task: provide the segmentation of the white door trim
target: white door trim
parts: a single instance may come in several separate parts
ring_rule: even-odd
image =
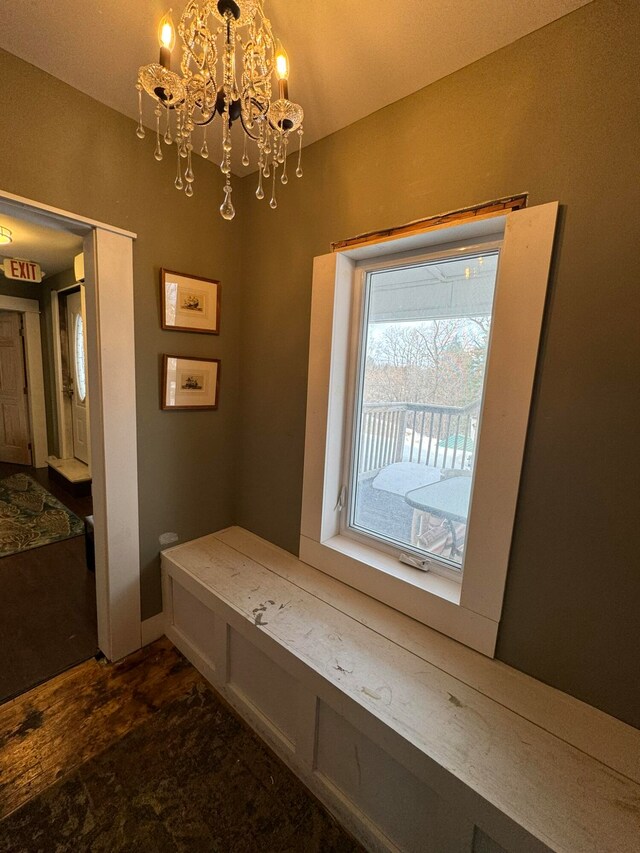
[[[58,440],[58,453],[60,459],[69,459],[72,455],[72,442],[70,434],[71,430],[70,418],[65,416],[65,409],[68,400],[63,393],[62,356],[60,333],[60,315],[59,292],[65,291],[51,291],[51,303],[52,325],[51,329],[53,350],[53,371],[55,395],[55,415],[57,424]]]
[[[33,211],[41,212],[47,215],[50,221],[49,226],[51,227],[52,221],[56,221],[58,225],[73,232],[78,233],[78,225],[93,228],[100,228],[107,231],[136,239],[137,234],[102,222],[68,212],[40,202],[35,201],[4,191],[0,189],[0,201],[6,200],[15,212],[15,208],[24,208],[23,213],[30,218]]]
[[[60,459],[67,459],[73,457],[72,434],[70,416],[66,410],[69,402],[63,391],[62,360],[60,333],[60,308],[59,297],[84,285],[84,278],[82,282],[77,282],[66,287],[51,291],[52,337],[54,363],[53,368],[56,408],[55,414],[58,433],[58,454]]]
[[[38,300],[27,299],[25,298],[0,295],[0,310],[7,310],[22,313],[29,313],[40,314],[40,306]]]
[[[117,660],[141,647],[139,530],[138,523],[138,485],[133,303],[133,257],[132,244],[135,234],[5,192],[0,190],[0,208],[10,210],[16,215],[84,235],[87,311],[88,372],[92,397],[91,438],[91,463],[95,522],[96,578],[99,647],[108,659]]]
[[[25,364],[27,380],[30,439],[32,447],[32,465],[37,468],[47,467],[48,447],[41,336],[40,323],[40,303],[36,300],[0,295],[0,310],[14,311],[22,314],[24,322]]]
[[[99,645],[109,659],[118,659],[141,647],[139,523],[133,296],[133,255],[131,237],[96,227],[84,239],[88,366],[88,385],[91,397],[90,435],[95,531],[96,579]]]

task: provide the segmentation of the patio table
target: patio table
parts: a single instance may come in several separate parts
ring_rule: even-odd
[[[472,477],[468,476],[451,477],[410,491],[405,495],[406,502],[415,509],[444,516],[452,521],[467,522]]]
[[[412,536],[413,544],[419,544],[420,528],[420,519],[426,514],[438,516],[444,519],[449,529],[451,536],[451,551],[450,556],[454,558],[462,554],[458,544],[459,534],[456,528],[456,523],[466,525],[468,513],[472,479],[469,475],[449,478],[409,491],[405,496],[405,500],[414,510],[414,516]]]

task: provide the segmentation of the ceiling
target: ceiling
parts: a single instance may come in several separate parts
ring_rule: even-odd
[[[58,228],[50,228],[23,218],[18,218],[6,212],[8,208],[0,202],[0,225],[9,228],[12,232],[12,243],[0,245],[0,262],[5,258],[18,258],[38,263],[48,278],[53,275],[73,267],[74,256],[81,252],[83,247],[83,238]]]
[[[266,12],[288,52],[291,64],[290,97],[305,107],[305,145],[315,141],[463,67],[582,6],[592,0],[418,0],[406,0],[394,6],[386,0],[309,0],[293,3],[282,0],[265,0]],[[135,82],[139,65],[158,61],[157,25],[171,0],[54,0],[2,0],[0,12],[0,46],[122,113],[135,119],[137,110]],[[180,0],[172,5],[176,22],[186,3]],[[146,123],[151,124],[153,116],[151,100],[147,98]],[[233,171],[242,175],[253,170],[242,166],[237,159]]]

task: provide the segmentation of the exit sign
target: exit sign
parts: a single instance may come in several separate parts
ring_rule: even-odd
[[[42,271],[39,264],[25,260],[5,258],[3,264],[4,273],[7,278],[17,280],[33,283],[40,283],[42,280]]]

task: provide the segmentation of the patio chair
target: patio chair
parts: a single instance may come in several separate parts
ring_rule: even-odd
[[[456,522],[434,513],[414,510],[411,540],[413,545],[437,556],[441,556],[457,562],[461,562],[466,532],[466,525],[462,522]]]

